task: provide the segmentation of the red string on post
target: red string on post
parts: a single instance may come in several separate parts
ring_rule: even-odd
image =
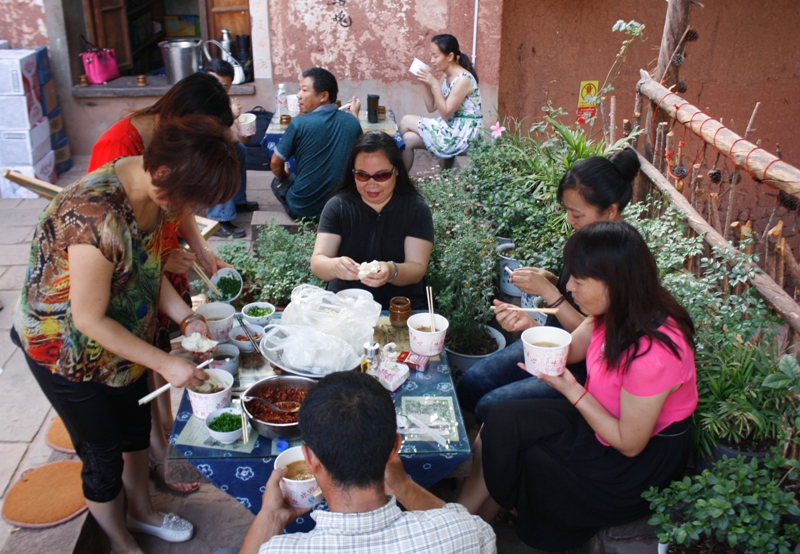
[[[763,174],[763,179],[760,181],[762,182],[766,185],[774,190],[779,190],[775,186],[770,184],[767,179],[768,179],[767,174],[769,169],[773,163],[780,161],[780,158],[777,158],[773,160],[765,167]]]

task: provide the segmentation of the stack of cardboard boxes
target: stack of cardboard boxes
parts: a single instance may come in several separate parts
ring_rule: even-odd
[[[72,164],[68,141],[64,129],[46,47],[33,50],[3,48],[0,43],[0,169],[6,168],[55,184],[58,174],[68,170]],[[0,194],[4,198],[37,198],[36,194],[12,183],[0,177]]]

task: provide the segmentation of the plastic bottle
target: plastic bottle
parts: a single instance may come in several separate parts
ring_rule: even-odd
[[[276,99],[276,108],[275,113],[279,116],[285,115],[289,115],[288,107],[288,103],[287,96],[285,88],[285,84],[281,83],[278,86],[278,91]]]

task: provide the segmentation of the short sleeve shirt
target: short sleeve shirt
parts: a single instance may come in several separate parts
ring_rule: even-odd
[[[348,256],[358,263],[369,262],[374,260],[401,263],[405,261],[405,237],[412,237],[434,243],[434,229],[430,208],[422,197],[415,195],[393,195],[389,202],[378,212],[366,204],[357,193],[342,193],[329,200],[322,213],[318,229],[318,233],[328,233],[340,236],[341,240],[337,256]],[[403,286],[398,286],[388,283],[377,289],[363,287],[359,281],[344,281],[337,279],[329,283],[328,290],[335,291],[357,287],[369,290],[386,311],[393,296],[406,296],[411,300],[413,309],[423,309],[426,305],[424,282]]]
[[[290,124],[274,151],[284,160],[294,156],[296,163],[296,175],[294,183],[287,193],[286,200],[292,212],[298,216],[318,218],[331,193],[341,180],[352,147],[356,140],[362,133],[359,121],[352,114],[337,110],[336,104],[325,104],[313,111],[293,118]]]
[[[587,351],[588,391],[616,418],[620,418],[622,388],[632,395],[645,397],[659,394],[680,384],[676,391],[668,395],[656,422],[652,435],[656,435],[671,424],[687,418],[693,413],[698,401],[694,355],[691,347],[673,319],[669,318],[658,330],[669,336],[680,352],[679,358],[663,343],[645,337],[640,339],[640,352],[649,349],[646,353],[631,362],[626,372],[608,370],[606,361],[602,358],[605,339],[605,326],[601,323],[595,323],[590,344]],[[597,436],[601,443],[608,444]]]
[[[114,170],[114,164],[110,163],[89,174],[57,195],[40,217],[32,244],[25,285],[19,299],[15,315],[15,327],[26,351],[34,361],[71,381],[92,381],[115,387],[125,386],[141,377],[146,368],[120,358],[80,332],[74,325],[70,303],[70,273],[68,246],[82,244],[95,246],[114,267],[106,315],[142,339],[152,344],[156,326],[156,314],[162,275],[162,257],[165,249],[164,236],[174,233],[175,215],[162,211],[160,221],[152,232],[146,233],[139,230],[131,206]]]

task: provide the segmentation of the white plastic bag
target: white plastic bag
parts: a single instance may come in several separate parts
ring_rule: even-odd
[[[354,369],[360,362],[360,358],[346,342],[340,338],[329,335],[307,326],[282,325],[267,326],[265,335],[262,341],[262,347],[269,358],[277,359],[289,369],[297,369],[317,375],[322,376],[335,372]]]
[[[282,315],[282,324],[308,326],[322,332],[342,339],[349,344],[356,353],[362,352],[364,344],[373,340],[374,330],[381,312],[380,304],[366,297],[342,297],[313,285],[303,284],[294,289],[291,296],[291,301]]]

